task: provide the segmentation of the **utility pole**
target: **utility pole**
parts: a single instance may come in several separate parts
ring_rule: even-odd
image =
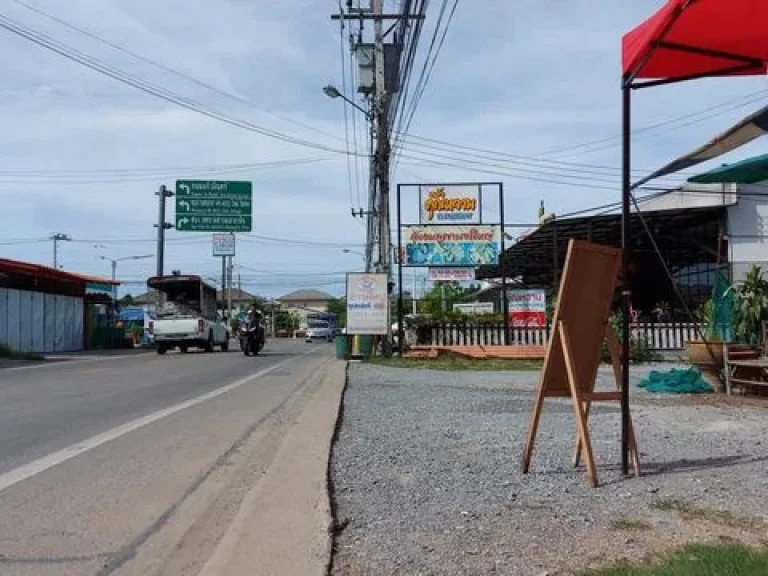
[[[374,55],[375,77],[375,107],[377,146],[375,157],[375,171],[377,175],[379,192],[378,201],[379,247],[379,270],[387,276],[388,288],[388,294],[391,294],[391,250],[389,204],[390,149],[388,123],[388,96],[385,83],[384,36],[383,28],[384,24],[382,17],[383,12],[383,0],[372,0],[374,23]],[[391,300],[388,296],[388,313],[387,332],[383,351],[385,356],[392,356]]]
[[[156,273],[158,277],[164,275],[164,253],[165,231],[173,226],[165,221],[166,213],[166,199],[175,195],[172,191],[167,190],[166,185],[161,185],[155,194],[158,198],[158,221],[155,225],[157,228],[157,251],[156,256],[157,260]],[[162,305],[162,292],[157,291],[155,295],[156,307],[156,311],[159,311]]]
[[[232,296],[233,274],[233,258],[231,255],[229,258],[228,276],[227,289],[227,317],[231,319],[232,309]]]
[[[158,221],[156,225],[157,229],[157,263],[156,276],[164,276],[164,253],[165,231],[173,226],[165,221],[166,215],[166,199],[175,195],[172,191],[167,190],[166,185],[161,185],[155,195],[158,196]]]
[[[71,242],[72,238],[65,234],[58,233],[51,236],[50,239],[53,243],[53,268],[58,270],[58,243],[62,241]]]
[[[225,317],[226,301],[227,270],[227,256],[221,256],[222,262],[221,287],[221,293],[222,313],[222,317]]]

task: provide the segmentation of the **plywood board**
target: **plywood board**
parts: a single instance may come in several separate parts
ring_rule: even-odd
[[[570,240],[552,325],[556,327],[561,323],[570,329],[575,378],[580,391],[590,391],[599,366],[606,325],[609,317],[621,261],[621,250],[577,240]],[[546,389],[548,396],[570,396],[570,387],[560,338],[553,337],[550,342],[546,357],[540,385]]]

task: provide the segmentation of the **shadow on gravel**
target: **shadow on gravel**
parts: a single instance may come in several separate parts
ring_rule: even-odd
[[[643,462],[641,469],[644,475],[651,476],[658,475],[686,473],[738,466],[768,461],[768,456],[756,457],[750,457],[743,455],[728,456],[699,459],[684,459],[666,462]]]

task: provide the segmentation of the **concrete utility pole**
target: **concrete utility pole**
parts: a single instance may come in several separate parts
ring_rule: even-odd
[[[165,222],[166,212],[166,199],[175,195],[172,191],[167,190],[166,185],[161,185],[155,195],[158,196],[158,221],[156,225],[157,229],[157,263],[156,276],[164,276],[164,252],[165,230],[172,228],[171,224]]]
[[[233,258],[231,255],[229,258],[228,276],[227,289],[227,317],[231,320],[232,308],[232,296],[233,274]]]
[[[384,37],[383,27],[384,23],[381,17],[383,13],[383,0],[372,0],[374,24],[375,104],[377,147],[375,158],[375,171],[377,175],[379,191],[378,213],[379,235],[379,268],[381,272],[387,275],[388,286],[392,286],[391,269],[391,250],[389,204],[390,146],[388,124],[388,97],[385,80]],[[387,333],[383,351],[385,356],[392,356],[392,346],[391,305],[388,305],[389,319],[387,323]],[[391,294],[391,288],[388,288],[388,294]]]
[[[53,243],[53,268],[58,270],[58,243],[62,241],[71,242],[72,238],[65,234],[58,233],[51,236],[50,239]]]

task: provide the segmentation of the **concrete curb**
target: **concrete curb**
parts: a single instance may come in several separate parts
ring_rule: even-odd
[[[338,419],[340,403],[346,383],[346,363],[335,361],[327,365],[322,382],[307,406],[285,437],[270,467],[245,497],[231,525],[199,576],[239,576],[243,574],[258,574],[262,576],[326,576],[332,556],[333,520],[328,481],[329,458]]]

